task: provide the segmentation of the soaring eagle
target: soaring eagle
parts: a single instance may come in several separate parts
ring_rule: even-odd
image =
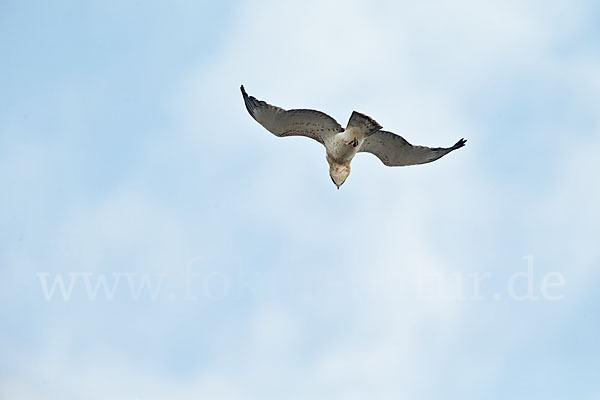
[[[323,112],[307,109],[298,109],[286,110],[249,96],[242,85],[241,90],[246,108],[251,116],[266,129],[278,137],[293,136],[305,136],[313,139],[324,145],[326,150],[326,158],[330,167],[329,171],[331,179],[338,189],[346,180],[350,172],[350,164],[354,156],[359,152],[366,152],[374,154],[387,166],[404,166],[428,163],[436,160],[451,152],[464,146],[466,142],[464,138],[447,148],[436,147],[414,146],[402,137],[393,133],[382,130],[382,126],[370,117],[354,110],[345,129],[334,119]]]

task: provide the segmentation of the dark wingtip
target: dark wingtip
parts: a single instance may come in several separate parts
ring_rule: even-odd
[[[458,149],[465,146],[467,140],[463,138],[462,138],[453,146],[451,147],[454,149]]]
[[[246,108],[250,115],[254,118],[254,112],[256,99],[254,97],[250,97],[245,90],[244,85],[239,86],[243,96],[243,97]]]

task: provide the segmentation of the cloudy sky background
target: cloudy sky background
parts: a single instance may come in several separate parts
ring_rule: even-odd
[[[600,174],[600,8],[595,1],[511,1],[339,2],[323,0],[298,2],[241,1],[216,3],[111,1],[3,2],[0,6],[0,303],[0,397],[8,399],[152,399],[177,398],[264,399],[440,399],[599,399],[600,344],[597,289],[599,281]],[[325,111],[344,125],[353,109],[362,111],[415,144],[448,146],[465,136],[468,146],[430,165],[387,169],[374,157],[363,153],[354,160],[352,174],[339,192],[329,179],[323,148],[303,138],[276,139],[247,116],[238,87],[243,83],[249,93],[285,108],[313,108]],[[94,286],[103,276],[116,289],[113,296],[88,297],[85,278]],[[48,299],[43,289],[59,276],[74,288],[65,300],[58,287]],[[517,300],[508,291],[512,276],[516,296],[528,294],[527,271],[535,299]],[[157,290],[131,295],[145,278]],[[565,283],[542,293],[542,281]],[[478,294],[472,281],[481,278]]]

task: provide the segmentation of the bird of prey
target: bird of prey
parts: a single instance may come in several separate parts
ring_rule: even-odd
[[[247,111],[261,125],[276,136],[280,137],[293,136],[305,136],[313,139],[324,145],[326,150],[326,158],[329,164],[329,171],[331,179],[338,189],[346,180],[350,172],[350,164],[354,156],[359,152],[366,152],[374,154],[387,166],[404,166],[428,163],[436,160],[451,152],[464,146],[466,142],[464,138],[447,148],[436,147],[414,146],[402,137],[393,133],[382,130],[382,126],[370,117],[356,111],[352,113],[346,128],[342,128],[336,120],[323,112],[307,109],[296,109],[286,110],[249,96],[242,85],[241,90]]]

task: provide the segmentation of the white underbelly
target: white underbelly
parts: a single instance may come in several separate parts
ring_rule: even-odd
[[[330,142],[331,143],[326,144],[327,152],[331,158],[339,162],[346,162],[351,160],[355,156],[360,145],[364,139],[361,135],[356,135],[349,131],[345,131],[334,136]],[[354,146],[350,143],[356,138],[358,142],[358,146]]]

